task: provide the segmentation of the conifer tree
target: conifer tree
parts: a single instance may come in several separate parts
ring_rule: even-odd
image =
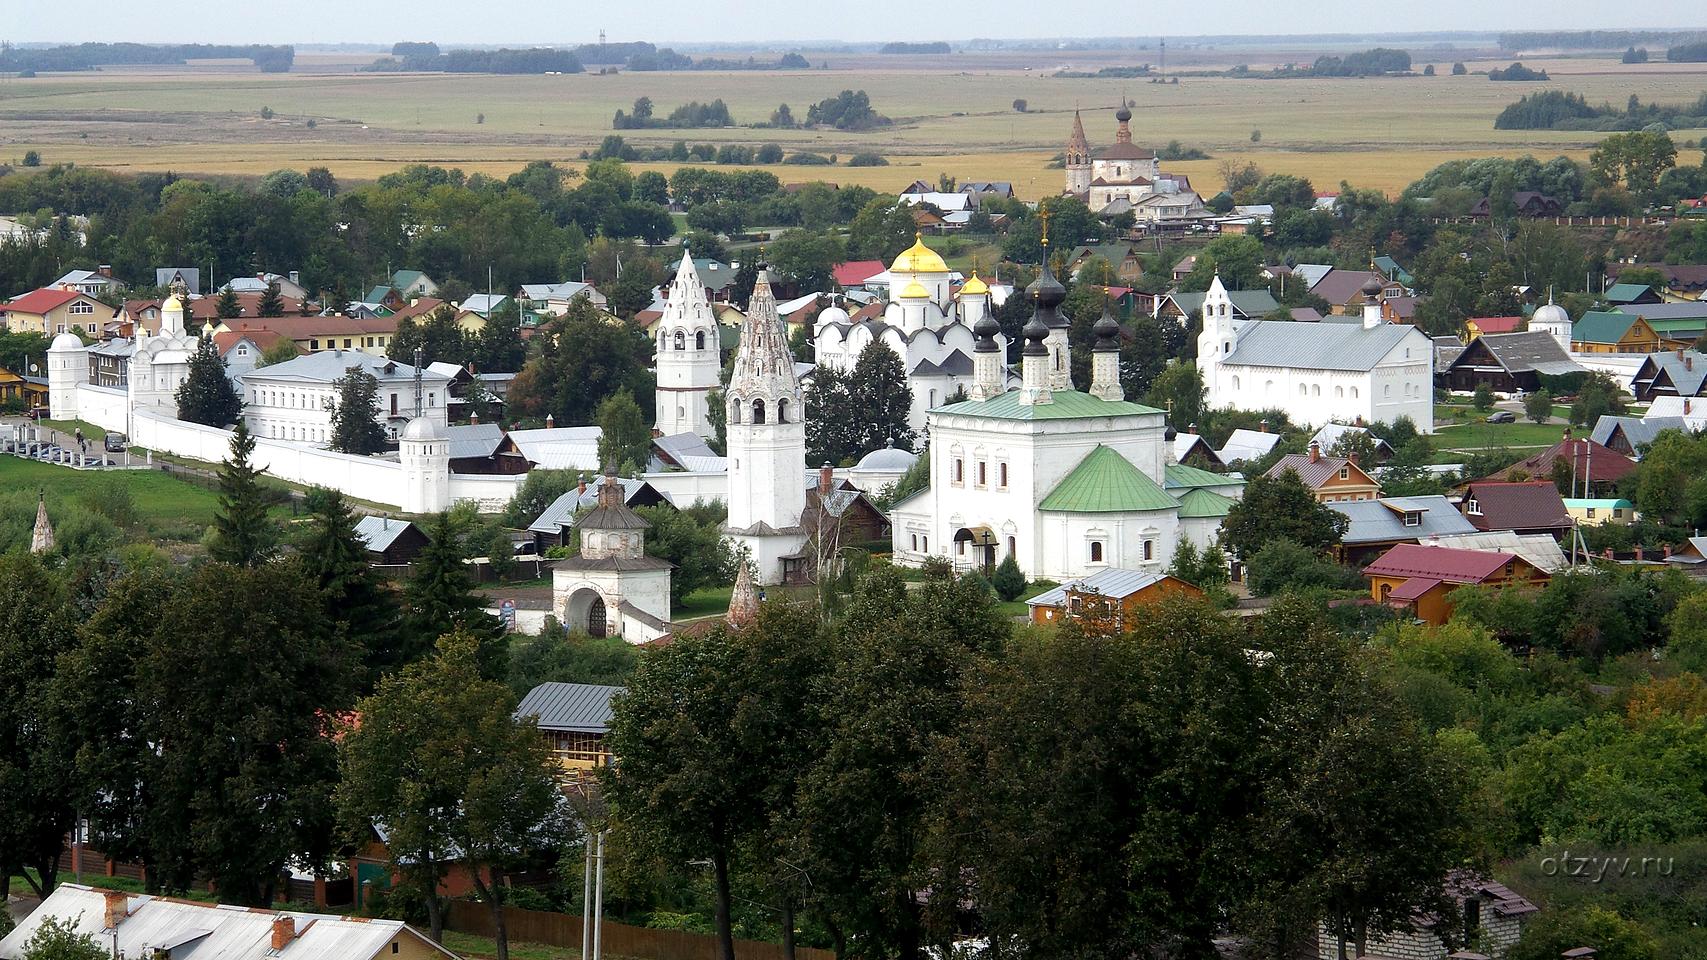
[[[216,309],[217,316],[224,321],[240,317],[242,310],[240,302],[234,290],[228,285],[222,289],[217,302]]]
[[[262,317],[280,317],[285,313],[279,285],[275,282],[269,282],[258,303],[257,314]]]
[[[238,419],[230,446],[230,454],[219,470],[219,504],[208,546],[209,556],[216,561],[244,567],[258,567],[271,560],[276,551],[279,537],[278,530],[267,514],[268,504],[258,480],[264,471],[254,467],[250,460],[256,444],[243,419]]]
[[[334,384],[338,391],[338,400],[331,408],[331,434],[329,444],[331,449],[351,455],[365,456],[384,450],[386,443],[386,433],[377,416],[377,378],[358,367],[352,366]]]
[[[190,357],[187,377],[175,393],[179,420],[222,428],[238,420],[241,414],[242,402],[227,374],[226,364],[212,340],[203,337]]]
[[[1017,600],[1024,591],[1027,582],[1014,557],[1010,552],[996,568],[990,583],[1004,603]]]
[[[502,624],[484,611],[485,601],[476,592],[469,570],[466,522],[454,512],[442,512],[427,520],[428,546],[416,557],[404,589],[404,638],[400,652],[405,663],[425,655],[442,636],[460,630],[481,640],[479,659],[483,676],[494,679],[502,678],[508,666]]]
[[[916,437],[908,421],[913,398],[900,357],[886,344],[874,340],[862,350],[847,381],[849,408],[855,419],[857,435],[854,439],[858,454],[879,449],[891,444],[899,448],[912,448]]]
[[[329,620],[343,628],[347,637],[363,647],[366,675],[362,690],[370,690],[379,677],[402,665],[396,628],[398,605],[392,593],[378,580],[367,560],[365,545],[356,532],[357,521],[340,491],[316,486],[310,490],[306,501],[312,523],[308,537],[300,546],[297,557],[309,579],[317,585]],[[401,525],[404,520],[387,521]]]

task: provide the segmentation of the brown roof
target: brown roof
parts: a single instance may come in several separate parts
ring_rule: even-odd
[[[1523,460],[1493,475],[1490,479],[1496,479],[1508,475],[1511,470],[1521,470],[1530,477],[1551,477],[1554,465],[1559,459],[1572,466],[1577,475],[1598,483],[1616,482],[1634,471],[1637,467],[1633,460],[1601,444],[1587,438],[1571,438],[1567,430],[1565,437],[1552,447]]]
[[[432,312],[441,306],[445,305],[446,301],[436,298],[422,297],[409,304],[399,307],[388,319],[393,321],[393,330],[396,322],[406,318],[413,318],[423,316]]]
[[[251,329],[245,326],[239,329],[215,334],[213,340],[221,355],[228,353],[240,340],[248,339],[263,351],[286,339],[283,335],[276,331],[265,328]]]
[[[1334,305],[1343,305],[1349,303],[1355,297],[1361,296],[1362,286],[1373,277],[1384,287],[1394,286],[1393,282],[1379,272],[1333,269],[1310,289],[1310,293],[1321,297]]]
[[[1503,482],[1479,481],[1468,485],[1464,497],[1463,508],[1467,518],[1480,531],[1511,530],[1518,532],[1560,530],[1570,527],[1571,519],[1555,486],[1549,481]],[[1472,500],[1477,508],[1472,511]]]
[[[252,330],[273,330],[294,340],[331,336],[385,334],[394,334],[396,329],[397,316],[362,318],[339,315],[326,316],[313,315],[247,319],[242,326]]]
[[[1346,466],[1363,474],[1361,469],[1347,458],[1322,455],[1313,460],[1308,454],[1286,454],[1265,475],[1270,478],[1278,478],[1288,470],[1294,471],[1308,488],[1315,490],[1336,477],[1341,469]]]
[[[1152,151],[1137,146],[1129,142],[1118,142],[1094,152],[1093,156],[1097,159],[1108,160],[1146,160],[1153,159],[1155,155]]]
[[[206,296],[189,300],[188,313],[190,318],[199,322],[218,321],[219,296]],[[263,294],[258,292],[235,294],[240,308],[239,318],[259,318],[259,304]],[[145,310],[152,308],[157,309],[163,304],[161,299],[132,299],[124,301],[123,313],[134,320]],[[281,295],[280,300],[285,315],[301,315],[303,300]]]

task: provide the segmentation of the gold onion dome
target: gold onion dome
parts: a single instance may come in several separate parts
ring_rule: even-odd
[[[973,276],[964,283],[960,290],[961,295],[988,295],[989,289],[986,283],[979,278],[975,271]]]
[[[909,283],[903,290],[901,296],[904,298],[927,298],[931,295],[929,289],[915,279]]]
[[[889,270],[894,273],[949,273],[947,265],[940,255],[925,245],[922,240],[922,234],[916,232],[914,244],[894,259]]]

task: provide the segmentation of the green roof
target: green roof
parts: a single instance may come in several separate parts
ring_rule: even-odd
[[[1633,504],[1630,500],[1622,498],[1563,498],[1564,504],[1569,508],[1627,509],[1633,508]]]
[[[1377,268],[1390,279],[1395,280],[1408,287],[1414,282],[1414,277],[1395,261],[1392,257],[1383,255],[1375,258],[1374,263]]]
[[[1696,331],[1707,327],[1707,315],[1698,317],[1690,317],[1655,319],[1644,318],[1652,329],[1659,333],[1666,334],[1671,334],[1683,331]]]
[[[401,269],[394,272],[391,279],[391,285],[400,290],[405,288],[422,279],[424,275],[421,271]]]
[[[1588,311],[1573,326],[1572,339],[1576,341],[1596,343],[1615,344],[1619,342],[1638,318],[1637,315],[1611,311]]]
[[[1182,495],[1179,500],[1180,504],[1179,518],[1191,518],[1226,517],[1235,501],[1229,498],[1206,489],[1194,488]]]
[[[1129,461],[1109,447],[1098,445],[1040,503],[1039,510],[1078,513],[1116,513],[1174,510],[1180,505],[1158,485]]]
[[[1616,283],[1606,289],[1603,295],[1608,302],[1616,304],[1621,303],[1630,303],[1650,292],[1651,288],[1648,284],[1628,283]]]
[[[1165,466],[1165,484],[1170,489],[1224,486],[1241,482],[1223,474],[1219,474],[1184,464],[1175,463]]]
[[[1020,404],[1021,390],[1011,390],[987,400],[967,400],[935,408],[932,412],[985,417],[1010,420],[1051,420],[1080,419],[1147,414],[1163,414],[1162,410],[1126,401],[1106,401],[1078,391],[1053,391],[1051,404]]]

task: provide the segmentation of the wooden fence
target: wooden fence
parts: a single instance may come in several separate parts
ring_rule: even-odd
[[[605,920],[603,924],[601,943],[603,955],[641,960],[717,960],[717,939],[713,936],[680,931],[637,927]],[[577,949],[581,946],[582,918],[577,915],[504,907],[507,932],[511,942],[530,942]],[[483,903],[459,900],[450,902],[445,925],[450,930],[490,938],[494,932],[490,907]],[[734,943],[737,960],[784,960],[783,948],[777,944],[737,939]],[[796,947],[796,960],[834,960],[833,952],[814,948]]]

